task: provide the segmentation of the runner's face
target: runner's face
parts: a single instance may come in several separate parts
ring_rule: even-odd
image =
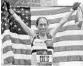
[[[39,21],[38,26],[37,26],[39,31],[41,32],[45,32],[44,33],[47,31],[48,25],[47,20],[43,18],[42,17]]]

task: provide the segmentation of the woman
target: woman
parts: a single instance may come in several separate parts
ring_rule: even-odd
[[[78,8],[79,4],[80,3],[75,3],[73,6],[73,7],[67,15],[63,18],[61,20],[57,27],[53,29],[49,32],[47,32],[49,24],[48,26],[48,20],[44,17],[39,17],[36,22],[36,26],[38,29],[38,34],[36,34],[36,32],[27,26],[15,12],[11,9],[10,8],[10,4],[7,2],[5,2],[7,5],[8,12],[13,16],[15,20],[19,23],[26,33],[31,37],[32,49],[32,63],[31,61],[32,65],[37,65],[36,54],[39,52],[37,51],[41,51],[46,52],[47,50],[47,48],[49,48],[53,49],[53,47],[46,47],[46,40],[51,39],[51,43],[52,41],[51,45],[54,41],[54,39],[56,34],[62,27],[67,21],[74,11]]]

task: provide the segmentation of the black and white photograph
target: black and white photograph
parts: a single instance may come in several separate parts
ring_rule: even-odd
[[[83,1],[81,0],[1,0],[1,66],[83,66]]]

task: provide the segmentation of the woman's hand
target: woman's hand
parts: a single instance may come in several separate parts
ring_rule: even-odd
[[[81,3],[77,2],[73,4],[73,8],[71,9],[76,10],[77,10],[78,6],[79,7],[80,4]]]
[[[9,12],[10,7],[10,3],[8,1],[4,1],[6,4],[8,12]]]

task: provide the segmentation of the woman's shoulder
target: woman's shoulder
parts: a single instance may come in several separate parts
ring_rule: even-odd
[[[29,36],[31,37],[30,38],[31,42],[37,37],[39,33],[35,30],[33,30],[34,34],[34,37]]]

